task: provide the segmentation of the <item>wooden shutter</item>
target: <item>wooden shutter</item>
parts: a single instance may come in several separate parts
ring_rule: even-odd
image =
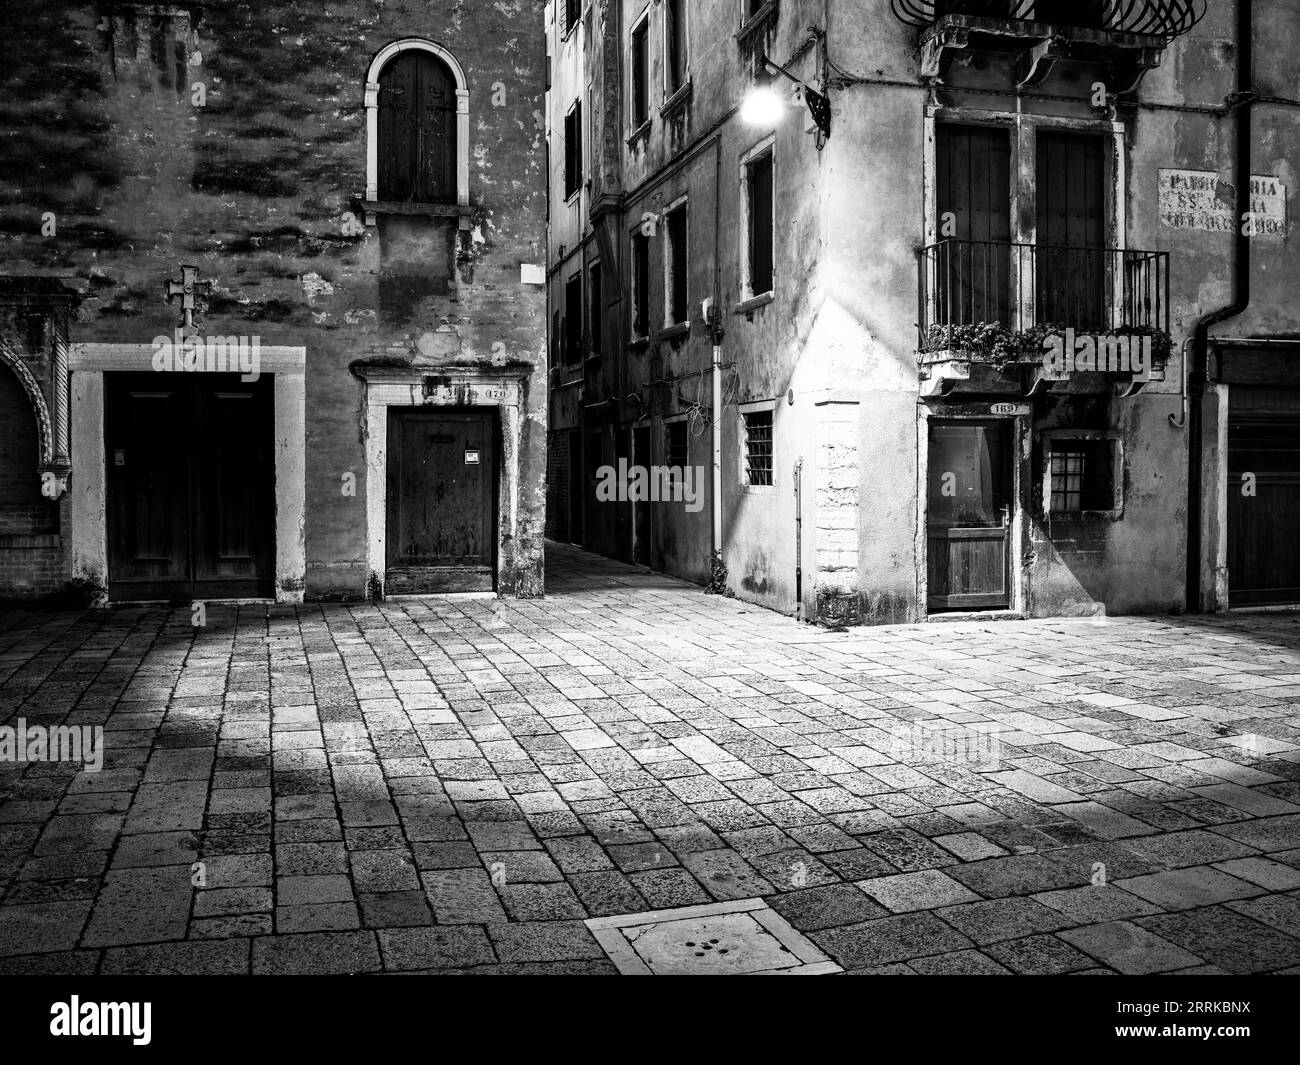
[[[457,198],[457,105],[455,80],[447,66],[429,52],[414,49],[400,53],[381,72],[379,84],[379,197],[383,202],[454,203]]]

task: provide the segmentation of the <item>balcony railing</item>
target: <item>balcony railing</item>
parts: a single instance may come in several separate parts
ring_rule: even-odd
[[[1055,246],[949,239],[920,250],[920,352],[935,352],[952,348],[952,327],[989,324],[1020,332],[1039,327],[1073,328],[1080,333],[1107,333],[1158,330],[1168,334],[1170,322],[1169,253],[1138,250]]]
[[[1205,16],[1207,0],[891,0],[895,15],[906,23],[927,28],[949,15],[998,20],[1026,22],[1163,37],[1170,40],[1189,31]]]

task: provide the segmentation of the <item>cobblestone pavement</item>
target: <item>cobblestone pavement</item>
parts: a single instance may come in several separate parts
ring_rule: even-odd
[[[846,970],[877,973],[1300,972],[1300,620],[1286,613],[1205,619],[967,623],[828,632],[649,573],[552,546],[550,599],[534,602],[439,598],[354,606],[209,607],[206,628],[192,629],[189,609],[0,615],[0,722],[104,725],[109,750],[101,773],[66,763],[0,764],[0,972],[614,972],[584,919],[759,896]]]

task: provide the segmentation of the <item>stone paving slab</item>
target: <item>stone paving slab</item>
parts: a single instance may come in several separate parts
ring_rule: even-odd
[[[850,974],[1282,973],[1300,965],[1300,617],[1282,613],[1203,618],[970,622],[829,632],[647,572],[552,544],[545,601],[442,598],[353,605],[209,606],[205,628],[192,628],[190,610],[140,607],[80,614],[0,613],[0,723],[103,725],[106,763],[97,774],[71,764],[0,762],[0,973],[617,973],[588,923],[693,907],[758,906]]]

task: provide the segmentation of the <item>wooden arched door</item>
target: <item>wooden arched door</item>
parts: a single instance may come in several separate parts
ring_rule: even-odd
[[[457,103],[455,79],[447,65],[426,50],[412,49],[401,52],[383,68],[379,78],[378,191],[380,201],[403,203],[455,203],[457,199]]]

